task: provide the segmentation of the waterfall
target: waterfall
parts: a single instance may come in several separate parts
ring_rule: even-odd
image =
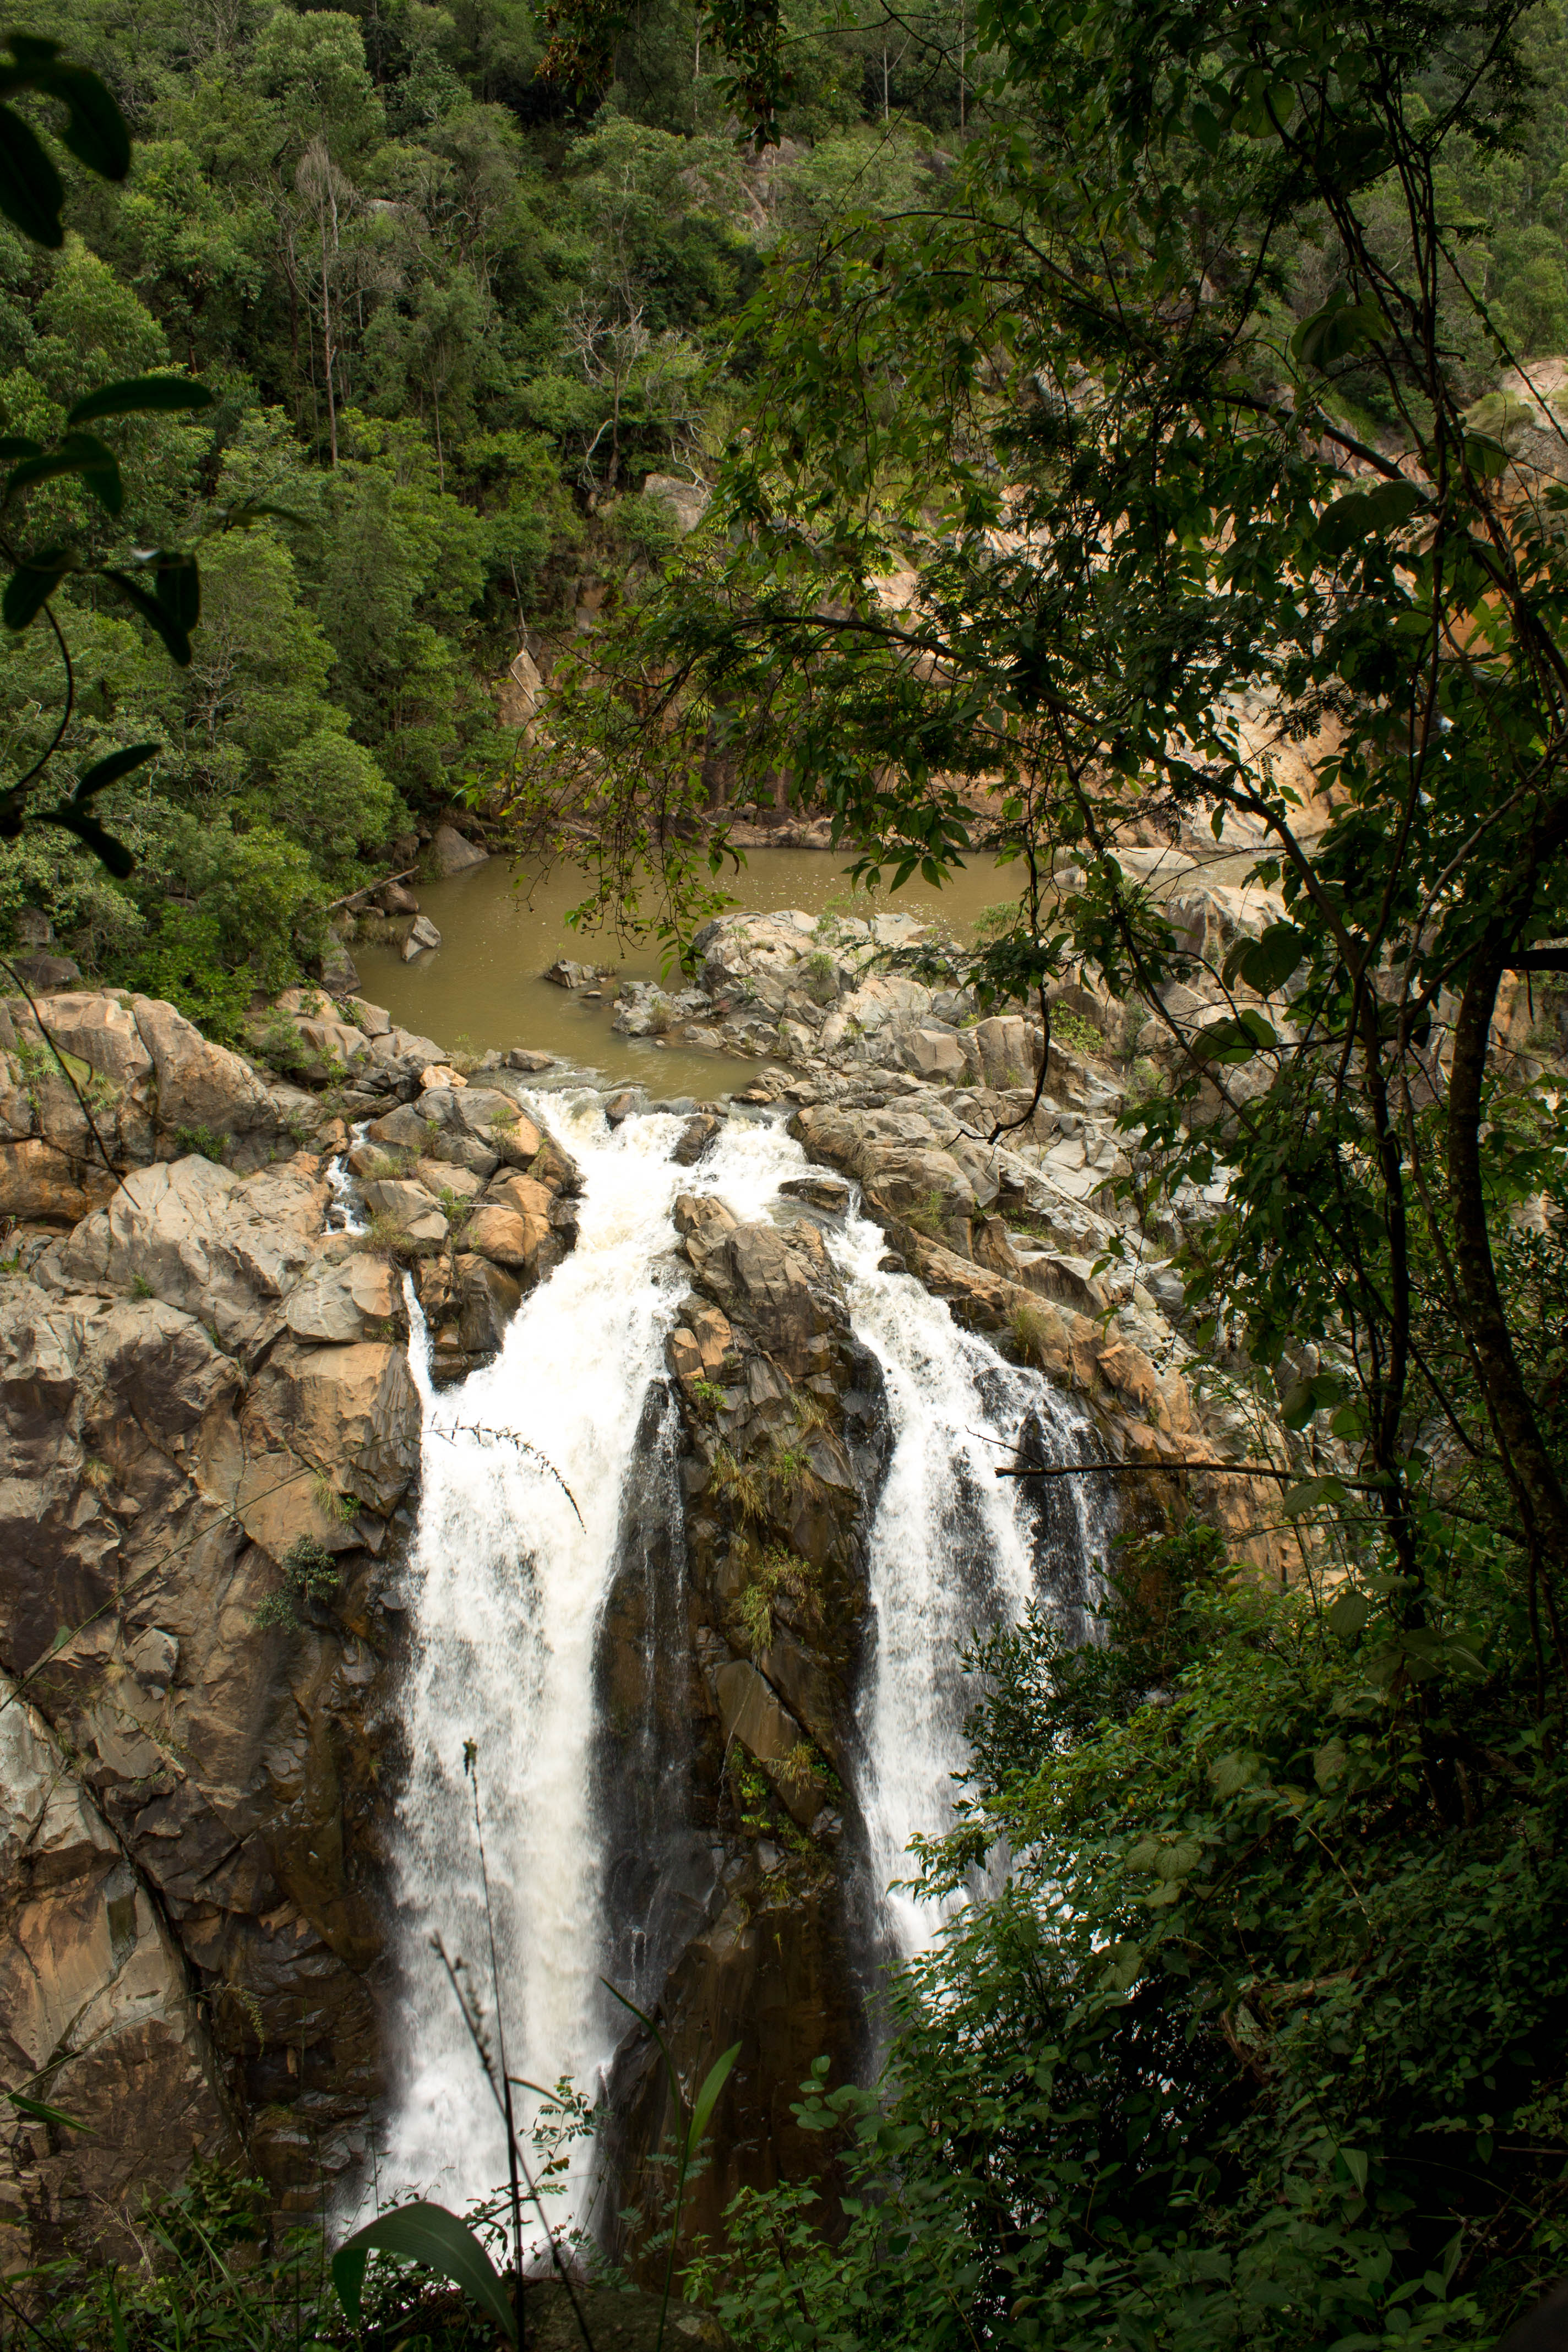
[[[593,1094],[524,1097],[579,1162],[584,1183],[576,1249],[518,1311],[499,1357],[455,1387],[434,1391],[416,1310],[410,1351],[425,1412],[422,1503],[409,1567],[414,1641],[402,1701],[409,1764],[394,1860],[403,1990],[402,2078],[381,2173],[381,2193],[416,2190],[458,2205],[491,2192],[506,2172],[502,2130],[433,1939],[437,1934],[491,2013],[488,1937],[472,1808],[477,1785],[483,1821],[509,2071],[538,2085],[569,2075],[592,2095],[626,2023],[598,1983],[612,1971],[641,2000],[656,1998],[667,1933],[654,1919],[662,1875],[680,1869],[684,1822],[644,1850],[655,1792],[680,1777],[677,1751],[627,1748],[619,1768],[647,1781],[618,1809],[604,1801],[607,1752],[595,1664],[610,1592],[629,1559],[646,1594],[646,1639],[686,1639],[684,1611],[671,1605],[684,1567],[658,1544],[659,1520],[679,1519],[675,1415],[663,1402],[663,1346],[689,1271],[672,1254],[671,1205],[681,1190],[719,1194],[742,1221],[802,1213],[777,1188],[808,1163],[780,1125],[732,1118],[695,1170],[669,1158],[684,1122],[672,1114],[634,1118],[611,1134]],[[1079,1429],[1038,1376],[1009,1367],[909,1276],[879,1270],[882,1234],[858,1213],[827,1233],[858,1334],[884,1369],[893,1450],[873,1529],[859,1800],[876,1899],[904,1870],[909,1837],[946,1825],[968,1697],[955,1654],[972,1627],[1017,1616],[1039,1583],[1081,1578],[1087,1520],[1066,1548],[1076,1559],[1040,1561],[1037,1506],[994,1474],[1033,1412],[1071,1448]],[[908,1953],[933,1932],[919,1906],[894,1895],[878,1922],[879,1943]],[[465,1779],[464,1741],[477,1741],[476,1784]]]
[[[911,1277],[879,1270],[884,1238],[866,1219],[852,1219],[838,1248],[857,1336],[875,1353],[883,1373],[893,1445],[871,1533],[869,1598],[871,1647],[862,1682],[859,1718],[863,1761],[859,1796],[872,1881],[897,1957],[910,1957],[932,1940],[942,1912],[914,1899],[897,1883],[910,1876],[908,1850],[914,1836],[940,1834],[953,1820],[953,1778],[965,1760],[963,1724],[974,1697],[960,1654],[971,1633],[1016,1622],[1035,1598],[1066,1611],[1080,1607],[1102,1542],[1097,1507],[1078,1480],[1060,1499],[1041,1505],[1020,1482],[998,1480],[995,1467],[1016,1455],[1020,1432],[1032,1419],[1047,1425],[1059,1459],[1085,1459],[1088,1424],[1039,1375],[1007,1364],[986,1341],[958,1328],[946,1307]]]

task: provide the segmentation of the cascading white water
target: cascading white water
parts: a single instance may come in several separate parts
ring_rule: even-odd
[[[425,1407],[422,1504],[410,1568],[416,1629],[404,1707],[411,1766],[395,1860],[405,2004],[403,2081],[380,2185],[461,2201],[490,2192],[506,2169],[501,2128],[432,1938],[438,1935],[489,2011],[489,1949],[464,1741],[475,1739],[510,2071],[538,2084],[568,2075],[590,2091],[621,2030],[597,1984],[610,1937],[602,1913],[603,1847],[592,1801],[596,1634],[617,1556],[622,1504],[646,1400],[688,1271],[671,1255],[670,1206],[682,1189],[719,1194],[742,1221],[800,1210],[777,1191],[807,1162],[781,1126],[731,1121],[696,1171],[668,1158],[683,1123],[673,1115],[633,1119],[611,1135],[594,1096],[527,1098],[576,1159],[585,1180],[576,1249],[515,1317],[500,1355],[458,1387],[434,1391],[418,1328],[411,1350]],[[878,1270],[882,1234],[854,1213],[827,1240],[847,1283],[855,1331],[882,1365],[893,1445],[871,1540],[871,1663],[862,1700],[862,1808],[878,1893],[904,1873],[909,1838],[946,1826],[968,1699],[956,1653],[973,1625],[1016,1617],[1035,1589],[1026,1502],[993,1475],[1032,1409],[1077,1450],[1069,1417],[1039,1378],[1008,1367],[910,1276]],[[891,1897],[881,1928],[905,1954],[929,1939],[936,1922],[902,1895]],[[551,1465],[566,1489],[508,1438],[476,1432],[514,1432]]]
[[[854,1328],[881,1364],[893,1445],[871,1533],[869,1591],[872,1649],[859,1705],[864,1770],[859,1793],[872,1875],[898,1954],[910,1957],[929,1944],[940,1927],[941,1908],[915,1899],[897,1883],[910,1877],[909,1848],[916,1835],[938,1835],[953,1819],[953,1778],[964,1762],[963,1721],[975,1696],[961,1666],[961,1651],[973,1632],[1019,1619],[1040,1587],[1030,1504],[1020,1483],[997,1480],[997,1464],[1012,1459],[1024,1419],[1032,1412],[1051,1428],[1063,1459],[1079,1458],[1087,1425],[1039,1376],[1007,1364],[988,1343],[958,1328],[947,1307],[910,1276],[878,1271],[884,1237],[868,1220],[852,1219],[836,1252],[847,1278]],[[1075,1479],[1070,1507],[1079,1563],[1092,1562],[1100,1539],[1094,1507]]]
[[[458,1385],[436,1393],[423,1360],[415,1366],[425,1405],[422,1503],[409,1574],[415,1590],[415,1655],[403,1702],[411,1767],[395,1861],[406,2006],[404,2083],[382,2180],[461,2200],[488,2192],[506,2171],[500,2124],[431,1937],[438,1933],[491,2011],[486,1925],[464,1741],[475,1738],[510,2071],[534,2083],[590,2082],[617,2037],[601,1998],[600,1855],[590,1801],[595,1634],[616,1552],[622,1496],[648,1384],[662,1371],[662,1344],[685,1281],[670,1256],[672,1200],[684,1188],[720,1192],[742,1218],[764,1215],[781,1178],[802,1165],[798,1149],[773,1129],[732,1122],[696,1178],[668,1158],[683,1123],[674,1116],[636,1119],[610,1135],[595,1097],[524,1098],[531,1116],[554,1129],[585,1178],[578,1241],[571,1256],[518,1312],[499,1358]],[[559,1484],[526,1452],[478,1430],[515,1432],[559,1474]]]

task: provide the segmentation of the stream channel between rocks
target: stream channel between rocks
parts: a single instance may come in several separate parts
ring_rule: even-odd
[[[1086,1420],[1038,1374],[1010,1364],[900,1270],[849,1188],[839,1209],[812,1208],[806,1156],[773,1118],[729,1118],[696,1168],[673,1160],[684,1120],[658,1113],[608,1126],[598,1092],[558,1087],[521,1098],[577,1162],[583,1183],[577,1245],[515,1314],[499,1354],[454,1385],[436,1386],[412,1285],[410,1359],[424,1412],[421,1501],[404,1579],[410,1647],[397,1700],[408,1763],[390,1856],[399,1985],[384,2039],[393,2063],[374,2193],[428,2193],[458,2206],[492,2192],[506,2172],[503,2135],[435,1938],[495,2022],[473,1804],[479,1794],[508,2070],[535,2086],[568,2078],[591,2099],[654,2098],[626,2052],[640,2038],[601,1979],[664,2017],[696,2066],[729,2040],[725,2000],[755,2009],[728,2104],[751,2135],[749,2159],[720,2163],[717,2187],[775,2171],[767,2126],[813,2055],[811,2001],[842,2009],[837,2056],[875,2063],[877,1986],[887,1966],[930,1943],[940,1919],[902,1888],[910,1839],[949,1824],[973,1690],[961,1654],[971,1632],[1017,1620],[1033,1599],[1080,1622],[1105,1542],[1096,1481],[1064,1481],[1033,1491],[993,1475],[1027,1431],[1046,1459],[1091,1459]],[[812,1733],[827,1794],[784,1853],[729,1806],[721,1784],[737,1737],[759,1755],[775,1688],[721,1636],[723,1569],[697,1568],[704,1472],[666,1355],[693,1276],[677,1234],[718,1202],[746,1229],[782,1231],[838,1321],[860,1441],[818,1461],[853,1461],[857,1622],[821,1658],[774,1625],[763,1661]],[[637,2168],[629,2144],[605,2156],[579,2148],[559,2217],[615,2240],[606,2210]],[[790,1979],[792,1939],[849,1976],[829,1999],[818,1958],[798,1962],[806,2013],[784,2030],[775,1979]],[[753,1958],[738,1993],[723,1977],[771,1903],[775,1957]],[[780,1385],[776,1350],[747,1359],[752,1393]],[[847,1706],[823,1697],[839,1668]]]

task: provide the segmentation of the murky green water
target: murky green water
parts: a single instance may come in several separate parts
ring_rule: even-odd
[[[359,942],[353,948],[365,997],[386,1007],[397,1022],[454,1051],[528,1046],[647,1086],[658,1095],[706,1097],[747,1082],[756,1069],[752,1063],[615,1034],[613,996],[594,1003],[543,981],[542,972],[559,957],[613,967],[619,980],[658,978],[658,950],[653,945],[626,948],[610,932],[573,932],[565,917],[589,892],[589,877],[578,868],[558,868],[549,875],[515,874],[506,860],[493,857],[482,869],[419,889],[421,907],[443,934],[443,947],[405,966],[395,950]],[[847,877],[836,856],[813,851],[758,850],[730,887],[736,905],[768,913],[792,908],[813,913],[890,911],[943,915],[955,929],[966,929],[985,908],[1011,892],[1016,869],[997,871],[994,858],[977,856],[939,893],[916,880],[899,892],[849,897]]]

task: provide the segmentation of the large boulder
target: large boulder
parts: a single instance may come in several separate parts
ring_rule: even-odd
[[[27,2091],[70,2114],[86,2130],[64,2133],[13,2112],[0,2129],[0,2267],[65,2252],[129,2261],[140,2256],[143,2198],[176,2187],[195,2156],[238,2155],[214,2053],[181,1956],[116,1835],[75,1776],[43,1717],[0,1675],[0,2087]]]
[[[132,1003],[139,1034],[154,1064],[158,1126],[167,1137],[178,1138],[182,1131],[236,1140],[255,1136],[274,1137],[279,1128],[274,1107],[261,1080],[237,1055],[209,1042],[170,1004],[137,996]]]
[[[327,1188],[315,1159],[304,1154],[286,1167],[244,1178],[200,1156],[145,1168],[131,1174],[107,1205],[79,1224],[59,1254],[60,1271],[69,1281],[157,1297],[212,1325],[219,1344],[230,1353],[247,1355],[258,1349],[281,1320],[280,1303],[302,1276],[321,1234]]]
[[[437,828],[428,849],[428,863],[438,877],[446,878],[475,868],[488,861],[489,854],[469,843],[449,824],[444,824]]]

